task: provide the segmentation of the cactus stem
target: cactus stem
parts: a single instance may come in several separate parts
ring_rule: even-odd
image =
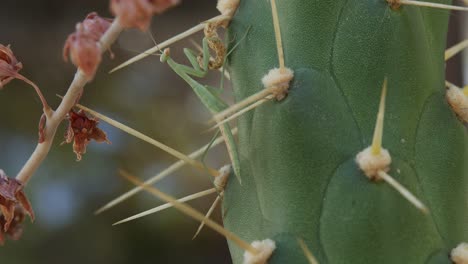
[[[387,78],[385,78],[383,84],[378,114],[375,128],[374,133],[371,149],[373,155],[379,155],[381,151],[382,147],[383,128],[384,124],[385,101],[386,97],[387,89]]]
[[[452,249],[450,256],[452,260],[455,264],[467,264],[468,262],[468,243],[460,243],[456,248]]]
[[[119,196],[100,208],[94,213],[97,215],[111,208],[128,199],[144,189],[140,187],[135,187],[129,191]],[[179,160],[167,168],[151,178],[144,182],[147,185],[153,184],[161,180],[182,167],[188,163],[183,160]],[[189,155],[190,158],[194,159],[203,156],[207,148],[211,146],[212,147],[216,146],[224,142],[224,137],[218,137],[210,144],[205,145]],[[234,136],[237,132],[237,127],[232,130]]]
[[[205,214],[205,218],[200,224],[196,232],[192,238],[193,241],[197,236],[198,236],[205,224],[205,219],[209,218],[216,207],[221,200],[224,193],[222,191],[216,198],[215,200],[209,209],[206,215]]]
[[[161,191],[156,188],[147,185],[134,176],[125,171],[120,170],[120,174],[134,184],[139,186],[160,199],[166,202],[172,203],[174,207],[183,213],[201,222],[205,220],[205,224],[211,228],[236,244],[241,248],[254,256],[262,252],[252,245],[246,242],[233,233],[223,227],[209,218],[205,219],[205,216],[201,213],[189,206],[185,204],[178,202],[177,200]]]
[[[207,132],[212,131],[217,128],[230,121],[259,106],[265,103],[274,98],[274,96],[272,95],[270,95],[266,97],[262,99],[261,99],[254,103],[246,107],[230,116],[218,123],[214,126],[207,130]]]
[[[124,219],[113,224],[113,226],[119,225],[124,223],[138,219],[161,211],[169,208],[173,207],[173,204],[169,203],[168,203],[161,205],[152,209],[148,210]],[[177,201],[181,203],[189,201],[209,195],[214,193],[217,191],[216,188],[213,188],[203,191],[178,199]]]
[[[276,0],[270,0],[271,5],[273,22],[274,26],[276,43],[277,47],[278,56],[280,71],[284,71],[285,67],[284,54],[282,42],[279,20],[276,4]]]
[[[390,2],[393,1],[399,3],[397,4],[407,5],[411,5],[415,6],[426,7],[442,9],[453,10],[464,11],[468,11],[468,8],[459,6],[450,5],[435,3],[422,1],[406,0],[386,0]]]
[[[128,66],[153,54],[179,41],[203,30],[205,26],[205,23],[213,22],[217,22],[224,21],[231,18],[224,15],[219,15],[215,17],[199,24],[181,33],[166,40],[136,56],[130,59],[111,70],[109,73],[113,73],[116,71]]]
[[[462,41],[455,45],[449,48],[445,51],[445,61],[449,60],[451,58],[468,47],[468,39]]]
[[[396,190],[406,199],[418,209],[425,214],[428,214],[429,211],[427,207],[417,198],[408,190],[394,179],[388,174],[384,171],[379,171],[377,176],[386,182],[390,185]]]
[[[307,246],[303,239],[299,238],[297,240],[299,245],[303,251],[305,256],[310,264],[319,264],[315,257],[314,257],[312,253]]]
[[[80,104],[75,104],[76,107],[85,111],[103,121],[123,131],[144,141],[152,145],[181,160],[183,160],[194,167],[202,171],[207,171],[211,176],[215,177],[219,176],[219,172],[212,168],[207,167],[201,163],[174,149],[146,135],[117,121],[95,111]]]

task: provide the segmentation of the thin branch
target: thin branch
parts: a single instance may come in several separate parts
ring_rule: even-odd
[[[48,154],[52,145],[57,128],[66,117],[67,114],[74,105],[81,94],[85,85],[89,80],[85,74],[79,69],[78,69],[70,86],[64,98],[55,112],[51,113],[47,119],[44,131],[44,141],[36,146],[36,148],[28,160],[15,178],[25,184],[26,184],[39,167]],[[110,27],[102,37],[100,41],[101,45],[101,53],[105,52],[117,38],[123,29],[121,25],[118,16]]]

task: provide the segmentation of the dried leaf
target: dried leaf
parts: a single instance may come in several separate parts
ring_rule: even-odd
[[[97,127],[99,122],[97,119],[88,117],[81,109],[77,112],[71,110],[68,116],[69,124],[65,134],[65,143],[69,143],[73,142],[73,149],[77,157],[77,161],[81,160],[82,154],[86,153],[86,148],[90,141],[94,140],[99,143],[104,142],[111,144],[107,137],[106,133]]]

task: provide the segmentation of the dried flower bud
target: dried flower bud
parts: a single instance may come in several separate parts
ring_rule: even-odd
[[[9,226],[9,228],[6,232],[2,229],[0,229],[0,245],[3,245],[5,241],[5,235],[11,239],[14,240],[19,240],[23,232],[23,228],[22,224],[24,221],[26,217],[26,213],[24,209],[20,206],[16,206],[14,212],[14,217]],[[4,226],[5,225],[7,220],[6,219],[4,215],[0,215],[0,226]]]
[[[29,201],[23,191],[24,185],[19,181],[13,178],[8,178],[4,172],[0,169],[0,209],[2,213],[4,221],[3,223],[3,229],[6,233],[8,231],[12,222],[15,218],[15,208],[18,206],[22,207],[25,211],[30,217],[33,222],[34,218],[34,213],[31,205]]]
[[[77,112],[71,110],[68,116],[69,124],[65,135],[65,139],[64,143],[69,143],[73,142],[73,149],[77,157],[77,160],[80,161],[82,157],[82,154],[86,153],[86,148],[90,141],[94,140],[99,143],[104,142],[111,144],[107,137],[106,133],[97,127],[98,123],[98,120],[94,118],[89,118],[81,109]]]
[[[84,21],[82,23],[84,30],[88,33],[92,35],[95,40],[95,41],[99,41],[100,39],[109,28],[110,27],[113,20],[108,18],[103,18],[99,16],[96,12],[91,12],[93,13],[88,14]]]
[[[68,56],[70,56],[72,62],[76,66],[82,70],[90,79],[93,78],[100,63],[102,59],[100,46],[93,33],[87,32],[82,24],[78,22],[76,33],[70,34],[66,41],[63,51],[63,57],[66,62],[68,61]]]
[[[96,71],[102,59],[102,52],[99,43],[100,39],[109,28],[113,20],[101,17],[95,12],[92,13],[88,14],[84,21],[76,25],[76,31],[68,36],[63,49],[63,57],[65,61],[68,61],[68,57],[70,57],[74,65],[81,69],[90,79],[94,77]]]
[[[14,55],[11,49],[10,50],[10,45],[6,46],[0,44],[0,89],[12,80],[16,78],[17,78],[18,73],[22,68],[22,63],[19,62]]]
[[[121,23],[123,27],[128,28],[137,28],[142,31],[146,31],[150,24],[152,15],[156,13],[159,14],[176,5],[181,1],[179,0],[111,0],[110,8],[112,13],[120,18]]]

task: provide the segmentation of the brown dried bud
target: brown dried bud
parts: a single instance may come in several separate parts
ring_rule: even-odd
[[[9,229],[7,230],[0,229],[0,245],[4,245],[5,239],[5,235],[11,239],[12,240],[19,240],[23,232],[23,228],[22,224],[24,221],[26,217],[26,213],[24,209],[20,206],[16,206],[14,212],[14,217],[9,226]],[[5,216],[1,215],[0,218],[0,226],[4,226],[5,225],[7,220],[6,220]]]
[[[18,206],[22,207],[25,211],[30,217],[33,222],[34,218],[34,213],[31,205],[29,201],[23,191],[24,185],[19,181],[13,178],[8,178],[4,172],[0,169],[0,209],[2,213],[3,219],[3,229],[6,233],[8,231],[12,222],[15,218],[15,208]]]
[[[179,0],[111,0],[110,8],[112,13],[119,18],[123,27],[128,28],[137,28],[142,31],[146,31],[150,25],[151,19],[153,14],[159,14],[176,5],[181,1]]]
[[[85,31],[92,35],[96,41],[99,41],[100,39],[109,28],[110,27],[113,20],[114,19],[107,18],[103,18],[98,15],[97,12],[93,12],[89,14],[88,14],[84,21],[82,23]]]
[[[10,50],[10,45],[6,46],[0,44],[0,89],[12,80],[18,77],[18,73],[22,68],[22,63],[19,62],[14,55],[11,49]]]
[[[77,157],[77,161],[80,161],[82,157],[82,154],[86,153],[86,148],[90,141],[94,140],[99,143],[104,142],[111,144],[107,137],[106,133],[97,127],[99,121],[94,118],[89,118],[81,109],[77,112],[71,110],[68,116],[69,124],[65,135],[65,139],[64,143],[71,143],[73,140],[73,149]]]
[[[63,51],[63,57],[66,62],[68,61],[68,56],[70,56],[71,60],[75,66],[79,68],[91,79],[93,78],[100,63],[102,58],[101,54],[101,50],[98,41],[96,41],[95,36],[91,33],[86,31],[84,25],[78,22],[77,28],[75,33],[69,35],[66,41]]]
[[[63,51],[63,57],[65,61],[68,61],[68,57],[70,57],[74,65],[81,69],[89,78],[93,77],[101,61],[102,57],[99,42],[104,33],[108,30],[112,22],[111,19],[101,17],[95,12],[88,14],[84,21],[76,25],[76,31],[68,36]]]

